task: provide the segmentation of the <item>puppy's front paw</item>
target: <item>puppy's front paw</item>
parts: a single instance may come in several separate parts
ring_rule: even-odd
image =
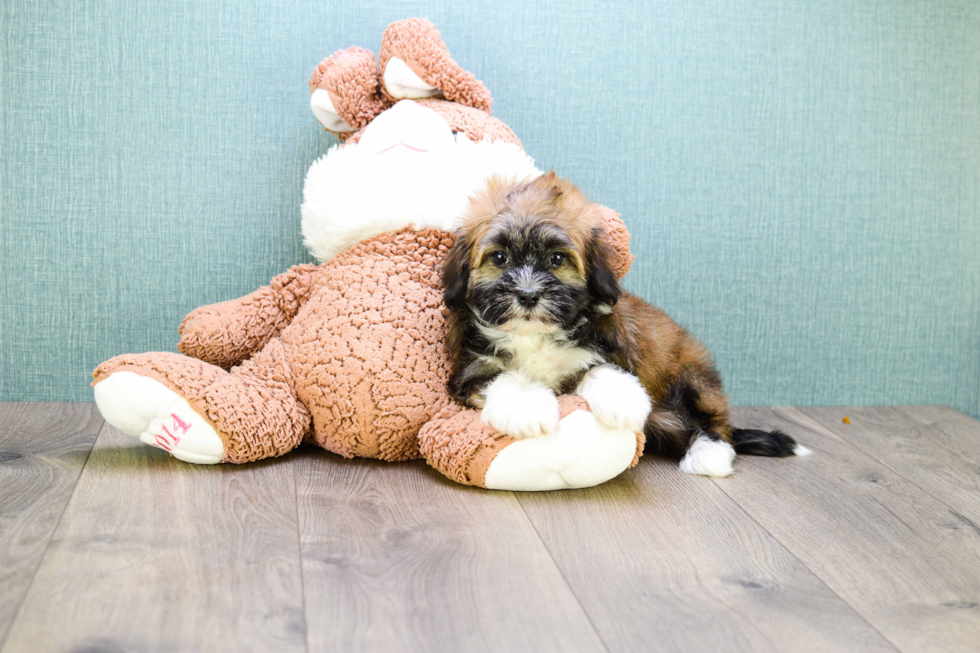
[[[518,374],[508,373],[499,376],[485,390],[485,404],[481,414],[481,420],[499,431],[517,439],[522,439],[557,432],[559,420],[559,406],[555,394],[549,389],[539,384],[527,383]]]
[[[610,428],[642,431],[652,407],[651,400],[637,377],[610,365],[602,365],[589,371],[578,386],[577,393],[588,401],[591,410],[599,422]]]

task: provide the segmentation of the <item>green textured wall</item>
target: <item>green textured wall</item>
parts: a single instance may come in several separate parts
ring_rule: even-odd
[[[351,43],[375,49],[387,22],[418,14],[439,25],[455,57],[485,81],[494,94],[496,115],[512,126],[541,167],[555,167],[603,203],[621,210],[633,234],[637,261],[627,287],[666,308],[712,347],[737,404],[948,403],[977,417],[980,410],[980,4],[973,0],[869,2],[844,0],[617,2],[386,3],[373,1],[44,2],[4,0],[2,11],[0,182],[0,400],[89,400],[90,368],[115,353],[174,348],[180,317],[198,305],[246,294],[292,264],[308,260],[299,237],[299,207],[304,169],[334,141],[318,129],[307,103],[307,76],[321,58]]]

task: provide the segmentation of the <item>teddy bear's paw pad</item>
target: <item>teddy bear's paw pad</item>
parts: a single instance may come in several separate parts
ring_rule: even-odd
[[[702,435],[693,442],[680,464],[680,469],[683,473],[716,477],[726,477],[733,473],[733,464],[736,454],[731,444]]]
[[[401,58],[392,56],[388,61],[384,72],[383,81],[385,88],[392,97],[398,99],[416,99],[432,97],[443,95],[441,90],[427,83],[417,74]]]
[[[357,130],[343,120],[338,113],[331,99],[328,91],[318,88],[313,91],[310,98],[310,103],[311,109],[317,119],[325,129],[334,132],[351,132]]]
[[[220,437],[207,421],[201,416],[179,395],[157,381],[132,372],[120,371],[112,374],[95,385],[94,391],[96,403],[105,420],[118,430],[152,446],[166,450],[177,459],[195,464],[214,464],[220,462],[224,453],[224,448]]]
[[[365,126],[384,109],[384,103],[378,95],[379,85],[377,63],[374,53],[363,48],[351,47],[336,52],[325,59],[315,68],[309,81],[311,109],[319,122],[328,130],[337,133],[352,132]]]
[[[536,384],[526,384],[516,375],[502,374],[488,386],[485,393],[486,399],[480,420],[499,431],[516,439],[531,438],[558,431],[560,413],[557,397],[549,388]]]
[[[652,406],[649,396],[637,377],[612,366],[604,365],[592,369],[584,377],[577,390],[577,394],[587,400],[591,410],[600,423],[610,428],[642,431]]]
[[[484,484],[489,489],[520,491],[539,491],[591,487],[612,479],[627,469],[634,461],[637,449],[637,436],[632,430],[609,428],[600,423],[592,413],[584,410],[576,410],[562,419],[556,433],[517,441],[502,449],[486,469]]]

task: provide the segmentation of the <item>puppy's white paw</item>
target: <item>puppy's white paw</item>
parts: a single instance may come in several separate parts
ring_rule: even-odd
[[[735,458],[735,450],[729,443],[702,435],[695,440],[680,463],[680,471],[691,474],[719,477],[726,477],[733,473],[733,462]]]
[[[593,368],[587,373],[577,388],[577,393],[588,401],[591,410],[599,422],[610,428],[642,431],[652,407],[651,400],[637,377],[609,364]]]
[[[224,447],[220,437],[207,421],[202,417],[179,395],[157,381],[128,371],[114,372],[94,386],[94,391],[96,403],[105,420],[119,431],[136,438],[148,445],[163,449],[179,460],[197,464],[214,464],[220,462],[224,453]]]
[[[514,438],[519,439],[557,432],[559,420],[559,406],[555,394],[548,388],[540,384],[527,381],[519,373],[509,372],[497,377],[485,390],[485,404],[481,414],[481,421]]]

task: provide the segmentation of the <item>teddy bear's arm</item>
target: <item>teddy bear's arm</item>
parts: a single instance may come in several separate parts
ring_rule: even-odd
[[[182,353],[226,369],[233,367],[261,349],[270,339],[277,336],[292,320],[304,302],[313,284],[313,275],[318,266],[311,264],[297,265],[272,279],[271,283],[241,298],[197,308],[186,316],[178,329],[180,336],[178,350]]]
[[[587,400],[579,396],[562,395],[558,400],[560,421],[556,433],[518,440],[501,433],[482,421],[482,412],[451,403],[442,408],[419,432],[420,452],[430,465],[449,478],[462,484],[501,490],[530,491],[588,487],[607,481],[636,464],[643,451],[645,440],[643,432],[633,432],[626,428],[610,428],[601,425],[590,411]]]

